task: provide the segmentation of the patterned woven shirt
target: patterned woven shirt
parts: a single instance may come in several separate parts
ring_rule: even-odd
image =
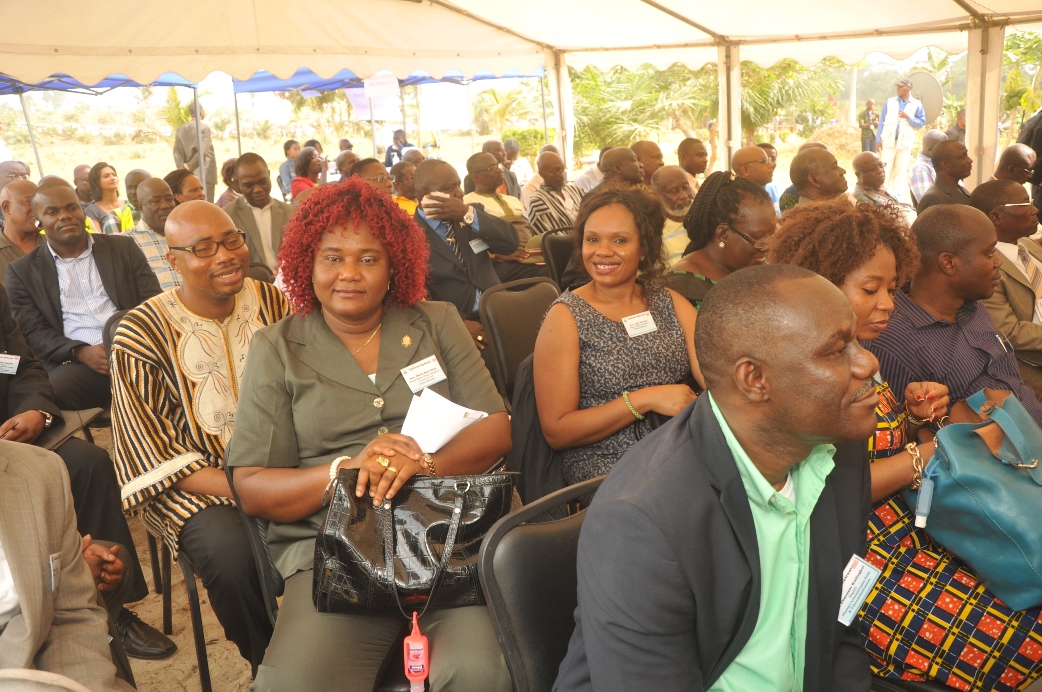
[[[541,234],[551,231],[571,227],[574,223],[583,194],[575,185],[565,185],[562,190],[564,198],[557,194],[550,186],[542,185],[532,196],[528,209],[528,217],[530,225],[537,234]]]
[[[174,483],[205,467],[223,468],[224,452],[233,431],[239,381],[253,334],[290,313],[286,299],[273,285],[248,279],[236,297],[232,314],[222,323],[194,314],[182,303],[175,290],[168,290],[127,313],[117,331],[111,357],[113,392],[112,415],[115,463],[125,513],[139,515],[151,533],[162,537],[176,555],[179,534],[186,521],[198,512],[211,506],[233,505],[231,498],[191,493],[175,488]]]
[[[172,268],[166,259],[166,255],[169,249],[165,237],[150,229],[142,218],[126,235],[133,238],[144,254],[150,267],[157,277],[163,290],[167,290],[180,287],[181,283],[179,275]]]

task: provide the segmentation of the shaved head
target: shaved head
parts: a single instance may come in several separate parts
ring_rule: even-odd
[[[176,290],[188,308],[197,314],[219,320],[226,319],[234,307],[235,297],[243,288],[249,263],[249,249],[229,215],[216,205],[200,200],[190,200],[179,205],[171,211],[165,225],[165,233],[170,249],[166,256],[168,262],[181,278],[181,287]],[[182,248],[194,246],[195,252]],[[214,249],[213,254],[207,254],[206,249]]]
[[[815,141],[810,141],[812,142],[807,142],[801,145],[798,150],[798,153],[811,149],[822,149],[829,152],[829,147],[825,144],[821,142]]]
[[[36,220],[32,210],[31,200],[38,187],[33,182],[26,180],[14,180],[0,191],[0,208],[3,212],[5,223],[5,232],[9,234],[20,233],[32,233],[36,231]]]
[[[971,195],[970,205],[986,214],[990,214],[992,210],[1001,205],[1018,203],[1025,192],[1022,185],[1010,180],[992,180],[983,183],[975,188]]]
[[[179,246],[191,245],[196,241],[201,229],[215,226],[236,227],[228,214],[214,204],[200,200],[192,200],[181,204],[174,208],[170,213],[165,225],[167,241],[170,245]]]
[[[563,159],[554,151],[544,151],[537,159],[537,170],[539,174],[543,179],[544,183],[559,192],[564,186],[566,182],[566,171]]]
[[[644,170],[644,182],[650,185],[650,177],[660,168],[664,165],[664,160],[662,152],[660,148],[656,143],[646,140],[642,140],[635,143],[630,147],[637,156]]]
[[[1037,165],[1037,156],[1034,150],[1024,144],[1017,143],[1008,147],[1001,155],[994,175],[997,180],[1010,180],[1022,185],[1030,180]]]
[[[350,170],[361,158],[351,150],[342,150],[337,156],[335,160],[336,167],[342,178],[350,177]]]
[[[918,216],[912,227],[921,254],[923,269],[931,268],[942,253],[958,255],[964,252],[973,235],[972,228],[982,222],[991,228],[992,223],[983,212],[969,205],[942,204],[930,207]]]
[[[733,154],[731,168],[738,177],[747,179],[756,184],[764,187],[772,182],[776,164],[769,153],[764,149],[758,146],[747,146],[739,149]]]
[[[27,180],[15,180],[8,184],[0,193],[0,201],[25,198],[30,199],[37,189],[37,185],[31,181]]]
[[[947,136],[943,131],[936,129],[931,129],[924,134],[923,140],[922,151],[925,155],[930,156],[935,146],[940,143],[948,140]]]
[[[738,168],[754,161],[763,160],[767,158],[766,152],[761,148],[757,146],[746,146],[737,150],[732,157],[731,165],[732,169],[737,171]]]
[[[790,179],[799,194],[816,199],[820,190],[822,196],[833,196],[841,193],[845,190],[847,185],[843,176],[844,170],[838,168],[836,158],[826,149],[812,147],[799,152],[794,158],[790,165]]]
[[[415,166],[426,159],[422,152],[417,149],[409,149],[404,152],[402,156],[402,160]]]
[[[622,181],[634,185],[639,185],[644,179],[644,170],[638,159],[637,155],[630,147],[615,147],[604,153],[600,159],[599,166],[604,174],[606,181],[611,180]]]

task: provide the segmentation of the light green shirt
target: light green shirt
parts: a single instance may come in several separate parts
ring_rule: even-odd
[[[708,692],[800,692],[803,688],[810,561],[810,518],[828,475],[834,467],[833,456],[836,447],[827,444],[816,446],[807,458],[790,468],[790,478],[795,487],[795,504],[771,486],[742,448],[710,393],[712,408],[735,460],[747,494],[755,526],[761,573],[759,614],[753,633],[736,658],[713,685]]]

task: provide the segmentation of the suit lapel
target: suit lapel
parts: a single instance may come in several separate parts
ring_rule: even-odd
[[[0,466],[0,538],[9,562],[23,618],[14,620],[3,633],[4,649],[16,657],[35,648],[33,644],[39,638],[36,631],[44,621],[43,612],[43,596],[50,592],[50,585],[43,583],[42,567],[46,562],[45,556],[40,554],[39,546],[45,545],[45,537],[40,535],[30,498],[28,486],[24,479],[6,471],[6,460]],[[25,630],[19,629],[18,620],[24,623]],[[0,652],[0,663],[5,658]],[[15,660],[15,665],[23,665]]]
[[[397,378],[401,377],[400,370],[410,364],[424,334],[422,330],[415,328],[412,324],[420,315],[414,308],[404,308],[392,307],[383,317],[382,330],[376,383],[381,393],[385,393]]]
[[[118,286],[115,273],[115,264],[111,245],[104,236],[95,236],[93,247],[94,260],[106,293],[118,309],[126,309],[134,306],[132,301],[123,301],[118,293]]]
[[[312,368],[320,375],[343,386],[377,395],[379,391],[341,342],[332,332],[326,324],[320,311],[316,310],[301,318],[293,318],[298,320],[293,330],[286,335],[288,340],[307,345],[300,353],[300,361]]]
[[[283,228],[286,221],[283,211],[284,206],[275,201],[271,210],[271,239],[273,252],[277,255],[280,247],[284,232]]]
[[[52,322],[51,326],[62,332],[62,310],[60,296],[60,286],[54,258],[49,247],[46,242],[35,251],[37,254],[35,260],[38,269],[37,276],[40,277],[42,293],[46,295],[52,309],[51,315],[56,319],[56,323]]]
[[[258,226],[249,204],[244,196],[240,196],[235,203],[235,215],[240,227],[247,235],[247,241],[250,248],[251,262],[259,262],[267,265],[268,261],[264,251],[264,247]]]
[[[841,553],[836,502],[832,484],[826,482],[820,494],[810,518],[810,569],[808,589],[805,676],[806,689],[821,688],[820,682],[806,679],[807,674],[819,674],[822,669],[821,658],[835,648],[834,641],[837,628],[837,606],[841,601],[841,579],[837,579],[837,570],[842,570],[845,563]]]
[[[1000,269],[1014,280],[1028,289],[1033,295],[1033,291],[1027,278],[1024,274],[1023,269],[1014,263],[1002,253],[999,253],[1001,262]]]

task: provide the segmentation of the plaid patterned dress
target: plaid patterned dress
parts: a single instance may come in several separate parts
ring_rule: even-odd
[[[873,674],[884,678],[914,680],[934,679],[958,690],[1009,692],[1024,689],[1042,673],[1042,608],[1014,612],[980,584],[968,566],[933,541],[924,529],[914,527],[914,511],[898,493],[875,504],[869,519],[867,560],[883,571],[859,614],[861,640],[872,658]],[[876,434],[869,443],[873,460],[900,453],[906,443],[905,412],[886,383],[879,383]]]

